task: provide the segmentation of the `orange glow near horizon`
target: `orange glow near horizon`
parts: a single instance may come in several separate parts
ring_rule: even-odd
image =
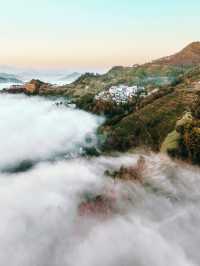
[[[189,2],[185,0],[180,1],[170,0],[166,2],[159,0],[154,2],[145,0],[138,1],[130,0],[117,1],[83,0],[70,1],[62,0],[57,1],[53,0],[8,0],[1,3],[2,13],[0,17],[0,32],[1,36],[0,65],[13,65],[21,67],[53,68],[57,67],[74,68],[106,68],[118,65],[132,65],[138,63],[144,63],[161,57],[170,55],[178,51],[191,42],[199,40],[200,36],[196,26],[199,25],[199,14],[200,2],[193,0]]]
[[[183,47],[175,47],[164,45],[159,51],[154,45],[149,43],[149,46],[141,45],[131,42],[127,45],[126,43],[120,43],[116,45],[112,42],[105,44],[102,42],[82,42],[80,46],[75,43],[61,44],[55,43],[51,45],[39,42],[27,43],[25,47],[20,43],[16,44],[15,47],[5,44],[1,48],[0,56],[1,60],[0,64],[11,65],[15,65],[20,67],[61,68],[108,68],[117,65],[131,66],[131,65],[139,63],[139,64],[151,61],[151,60],[174,53]]]

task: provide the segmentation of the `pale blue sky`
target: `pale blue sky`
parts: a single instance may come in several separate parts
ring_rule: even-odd
[[[200,22],[200,1],[198,0],[128,0],[72,0],[0,0],[1,6],[0,24],[1,44],[0,56],[1,60],[0,64],[11,64],[23,66],[87,68],[102,68],[109,67],[113,65],[130,65],[136,63],[140,63],[175,52],[190,42],[200,40],[200,32],[199,28]]]

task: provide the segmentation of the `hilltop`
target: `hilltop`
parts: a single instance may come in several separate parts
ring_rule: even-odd
[[[153,61],[154,64],[175,65],[175,66],[188,65],[200,64],[200,42],[193,42],[184,48],[184,49],[177,53],[173,55],[162,58],[158,60]]]

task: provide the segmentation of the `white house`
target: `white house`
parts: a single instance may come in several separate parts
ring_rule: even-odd
[[[101,92],[97,95],[96,95],[95,99],[98,100],[110,101],[114,101],[118,103],[124,103],[128,101],[130,99],[137,95],[138,92],[144,92],[142,96],[146,95],[145,94],[145,88],[144,87],[134,86],[119,85],[117,86],[113,86],[111,87],[107,90]]]

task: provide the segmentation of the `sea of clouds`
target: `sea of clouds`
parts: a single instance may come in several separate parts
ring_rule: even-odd
[[[157,154],[143,154],[145,162],[145,170],[143,176],[143,184],[135,182],[125,182],[113,180],[105,175],[106,169],[117,170],[121,165],[128,166],[137,164],[140,154],[127,154],[114,157],[108,156],[101,156],[97,158],[86,158],[78,156],[78,151],[81,146],[88,145],[86,139],[91,135],[92,145],[96,145],[95,132],[102,119],[82,111],[55,105],[54,101],[41,98],[11,95],[0,95],[0,170],[27,159],[38,160],[34,167],[25,172],[15,173],[0,171],[0,265],[15,266],[131,266],[198,266],[200,262],[199,246],[200,242],[199,226],[200,222],[200,169],[191,167],[179,162],[172,162],[168,157]],[[116,212],[106,216],[80,215],[79,208],[88,193],[95,196],[111,190],[115,197]],[[58,160],[49,160],[60,153],[65,154],[77,152],[76,158],[63,156]]]
[[[22,95],[6,95],[0,95],[0,146],[1,150],[0,161],[0,170],[10,166],[14,166],[25,160],[36,161],[51,159],[60,154],[67,155],[70,153],[76,153],[80,152],[82,147],[87,145],[86,140],[90,139],[91,142],[95,142],[95,133],[98,126],[102,121],[103,119],[82,111],[64,107],[65,106],[57,106],[54,101],[36,97],[29,97]]]
[[[113,158],[109,157],[101,157],[89,160],[81,158],[53,163],[40,163],[28,172],[16,174],[0,174],[0,210],[1,214],[0,227],[0,265],[39,266],[80,266],[99,266],[103,265],[112,266],[152,265],[159,266],[190,266],[199,265],[200,257],[198,250],[200,239],[199,229],[200,217],[199,209],[200,201],[200,189],[199,170],[174,163],[161,156],[152,154],[145,157],[147,169],[144,177],[149,186],[145,186],[137,183],[115,182],[104,176],[104,171],[109,167],[116,170],[121,163],[128,165],[137,163],[138,155],[130,155]],[[90,216],[80,216],[78,211],[85,192],[90,192],[98,195],[105,187],[114,189],[116,194],[116,204],[120,207],[118,212],[104,219]]]

